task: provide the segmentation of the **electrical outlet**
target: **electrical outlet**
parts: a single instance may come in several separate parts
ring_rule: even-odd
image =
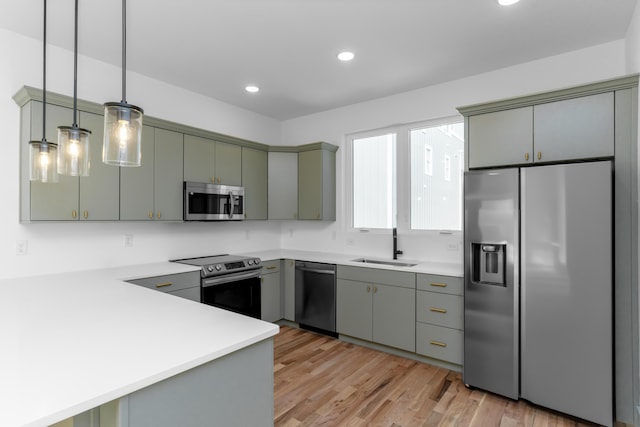
[[[26,240],[18,240],[16,243],[16,255],[23,256],[27,255],[28,253],[28,241]]]
[[[245,232],[245,238],[246,240],[250,240],[250,232],[251,231],[247,230]]]
[[[289,238],[293,238],[294,231],[293,229],[289,229]]]
[[[347,239],[346,242],[347,246],[353,246],[355,245],[355,241],[352,239]]]
[[[450,251],[458,251],[458,244],[456,243],[449,243],[447,246],[447,250]]]
[[[332,231],[331,235],[331,239],[335,241],[337,236],[336,233],[336,231]]]
[[[124,237],[124,246],[127,247],[132,247],[133,245],[133,237],[135,237],[131,234],[125,234]]]

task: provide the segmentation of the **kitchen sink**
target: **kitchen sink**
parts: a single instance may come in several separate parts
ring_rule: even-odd
[[[412,267],[418,264],[413,263],[408,263],[396,261],[379,260],[364,258],[359,258],[350,261],[354,262],[384,265],[394,266],[401,267]]]

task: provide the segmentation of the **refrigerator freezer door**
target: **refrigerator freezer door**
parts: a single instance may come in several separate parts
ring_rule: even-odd
[[[612,425],[612,372],[612,167],[610,161],[547,166],[523,169],[521,173],[521,224],[522,230],[521,263],[521,396],[537,404],[605,425]]]
[[[465,174],[465,240],[464,347],[463,380],[467,384],[515,399],[518,399],[518,353],[519,347],[518,305],[519,201],[519,169],[502,169],[485,171],[471,171]]]

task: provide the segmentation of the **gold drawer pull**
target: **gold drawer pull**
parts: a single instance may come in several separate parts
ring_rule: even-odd
[[[88,211],[86,209],[83,214],[84,219],[87,219],[89,215]]]
[[[160,283],[155,285],[157,289],[158,288],[170,286],[173,284],[170,282],[166,282],[164,283]]]
[[[447,311],[446,309],[436,308],[432,308],[434,307],[430,308],[430,311],[439,313],[443,313],[443,314],[447,313]]]
[[[538,160],[541,160],[542,154],[541,152],[538,152],[537,156]]]
[[[272,270],[278,268],[275,266],[269,266],[265,268],[268,270]]]
[[[157,218],[160,219],[161,217],[161,213],[159,210],[157,213]]]
[[[436,346],[442,347],[446,347],[447,346],[446,343],[441,342],[437,341],[430,341],[430,344]]]
[[[152,219],[153,219],[153,213],[151,210],[148,215],[149,218]]]
[[[77,216],[77,212],[76,210],[72,210],[71,216],[75,219]]]
[[[526,162],[527,161],[529,160],[529,153],[527,152],[524,157]]]
[[[447,287],[447,284],[445,283],[437,283],[433,282],[429,284],[432,286],[437,287]]]

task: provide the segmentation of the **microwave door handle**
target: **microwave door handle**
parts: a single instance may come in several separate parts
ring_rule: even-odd
[[[229,218],[233,218],[234,210],[234,202],[233,191],[229,191],[228,198],[229,196]]]

